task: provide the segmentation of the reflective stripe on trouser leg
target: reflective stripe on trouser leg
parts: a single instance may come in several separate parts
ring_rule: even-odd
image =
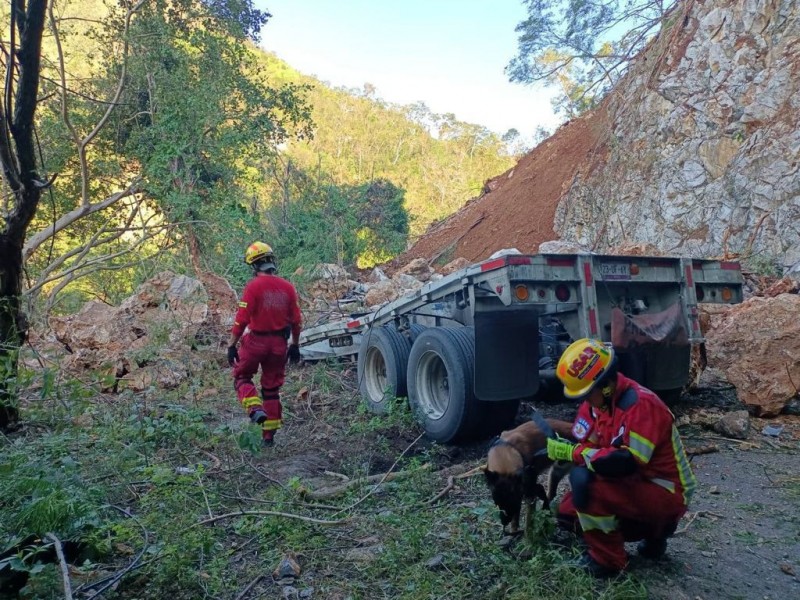
[[[282,406],[280,401],[279,388],[262,388],[263,408],[267,416],[267,420],[262,425],[264,432],[271,432],[282,427]]]
[[[606,567],[618,570],[624,569],[627,565],[627,555],[625,551],[623,533],[617,528],[618,522],[616,517],[605,515],[592,515],[578,511],[578,515],[583,531],[583,537],[588,547],[588,553],[596,562]]]
[[[241,403],[243,407],[248,414],[254,409],[262,407],[262,402],[260,398],[256,396],[249,396],[241,399]]]

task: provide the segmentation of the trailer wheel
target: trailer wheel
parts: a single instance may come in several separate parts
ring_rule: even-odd
[[[399,332],[392,326],[372,327],[364,334],[362,344],[358,354],[357,373],[359,384],[359,390],[370,411],[379,414],[385,414],[389,409],[389,403],[397,397],[402,397],[407,395],[406,372],[411,345],[409,338]]]
[[[408,385],[409,403],[417,418],[430,438],[441,443],[446,443],[467,439],[473,435],[480,416],[480,406],[474,395],[473,380],[475,349],[473,328],[429,328],[419,334],[412,347],[408,364]]]

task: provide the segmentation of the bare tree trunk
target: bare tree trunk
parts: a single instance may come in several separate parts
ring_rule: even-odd
[[[3,225],[0,231],[0,429],[6,429],[18,419],[17,388],[18,356],[27,329],[21,307],[22,269],[23,265],[22,250],[26,232],[37,209],[42,189],[46,184],[40,181],[37,169],[33,130],[40,71],[41,43],[47,2],[43,0],[30,0],[27,4],[21,0],[11,0],[10,45],[6,61],[5,93],[0,111],[0,163],[3,175],[4,193],[10,194],[12,201],[10,210],[3,215]],[[14,44],[19,33],[19,45]],[[19,69],[15,69],[15,58]]]
[[[10,428],[18,419],[18,411],[15,394],[16,388],[18,351],[24,339],[25,333],[24,318],[20,308],[22,249],[4,234],[0,234],[0,430]]]

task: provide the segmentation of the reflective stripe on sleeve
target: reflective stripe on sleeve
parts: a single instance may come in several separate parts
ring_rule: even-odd
[[[618,522],[615,516],[590,515],[586,513],[577,512],[578,518],[583,531],[598,530],[602,531],[604,533],[610,533],[617,530],[618,526]]]
[[[580,452],[582,457],[583,457],[585,465],[590,471],[594,472],[594,468],[591,462],[591,458],[599,451],[596,449],[586,448]]]
[[[659,478],[651,478],[650,481],[666,489],[674,494],[676,490],[674,482],[665,479]]]
[[[672,440],[673,452],[681,484],[683,489],[684,503],[688,506],[697,484],[695,476],[690,466],[684,450],[680,435],[676,427],[673,424],[672,431]]]
[[[247,308],[248,305],[247,302],[240,301],[239,303],[238,301],[238,306],[242,308]]]
[[[634,456],[644,463],[649,462],[655,448],[655,445],[649,440],[633,431],[630,431],[630,440],[628,448]]]

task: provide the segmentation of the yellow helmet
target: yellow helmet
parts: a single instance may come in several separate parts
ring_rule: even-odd
[[[573,342],[563,353],[557,366],[556,375],[564,385],[564,395],[568,398],[577,399],[585,396],[602,380],[614,362],[615,354],[613,349],[594,339],[585,338]]]
[[[257,261],[266,258],[274,261],[274,254],[272,248],[268,245],[260,241],[255,241],[246,249],[245,256],[245,260],[246,264],[251,265]]]

